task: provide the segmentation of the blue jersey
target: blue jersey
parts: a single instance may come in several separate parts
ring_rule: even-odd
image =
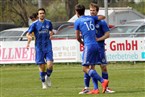
[[[37,20],[34,22],[32,24],[29,28],[28,31],[28,33],[30,33],[34,32],[35,38],[35,49],[39,50],[43,50],[43,51],[47,50],[51,50],[52,48],[52,44],[50,38],[49,40],[50,36],[49,31],[52,31],[53,27],[52,26],[52,22],[51,24],[50,20],[45,19],[44,22],[39,22],[41,21]]]
[[[79,30],[81,32],[84,43],[84,45],[96,44],[97,42],[96,41],[96,37],[94,36],[96,36],[95,21],[99,20],[98,19],[98,17],[96,16],[83,16],[79,17],[76,21],[74,26],[75,28],[75,30]]]
[[[96,31],[96,37],[99,38],[103,36],[106,32],[110,31],[108,26],[106,22],[104,20],[100,20],[96,22],[96,29],[97,33]],[[98,41],[99,46],[100,48],[99,53],[100,55],[98,60],[99,60],[97,64],[101,65],[100,64],[106,65],[107,63],[107,61],[105,51],[105,42],[104,44],[105,40],[101,41]]]
[[[97,45],[96,39],[96,35],[95,22],[96,20],[97,22],[98,18],[97,16],[81,16],[80,18],[76,20],[75,25],[75,30],[79,30],[81,32],[84,44],[84,49],[82,59],[82,65],[85,66],[90,65],[94,65],[98,63],[98,58],[99,54],[98,53],[99,49]]]
[[[96,37],[99,38],[103,36],[106,32],[110,31],[110,30],[107,24],[104,20],[100,20],[96,22],[96,28],[97,32],[96,33]],[[102,41],[98,41],[98,43],[100,46],[104,46],[105,42],[104,44],[105,41],[104,40]]]

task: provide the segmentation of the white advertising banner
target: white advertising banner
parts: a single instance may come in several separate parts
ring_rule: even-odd
[[[30,44],[32,45],[30,47],[28,51],[26,47],[27,42],[25,41],[19,41],[21,42],[15,41],[4,41],[6,42],[1,42],[0,45],[0,64],[4,64],[19,63],[34,63],[35,56],[35,52],[33,44],[34,44],[34,42]]]
[[[53,50],[54,62],[78,62],[78,58],[79,56],[78,57],[79,51],[78,53],[79,49],[79,45],[78,47],[79,43],[74,39],[68,40],[61,39],[63,40],[52,40]]]
[[[7,41],[8,42],[4,41],[6,42],[1,42],[0,45],[0,64],[4,64],[19,63],[35,63],[35,56],[34,41],[32,41],[30,47],[28,51],[26,48],[27,41],[11,41],[13,42]],[[60,40],[52,40],[52,46],[53,50],[54,62],[77,62],[80,60],[77,60],[81,57],[79,56],[78,56],[80,52],[79,51],[79,43],[74,39],[69,40],[63,39]]]
[[[107,60],[110,61],[145,61],[145,39],[143,38],[110,38],[105,41],[106,45],[106,50]],[[34,41],[32,41],[30,47],[28,51],[26,48],[27,41],[6,41],[2,42],[1,40],[0,45],[0,64],[4,64],[19,63],[35,63],[35,56]],[[54,62],[60,62],[58,63],[67,62],[81,62],[81,57],[83,48],[84,47],[80,45],[76,39],[58,39],[56,40],[52,40],[53,50]]]
[[[112,38],[108,39],[105,41],[106,45],[106,52],[107,60],[110,61],[145,61],[145,39],[143,38]]]

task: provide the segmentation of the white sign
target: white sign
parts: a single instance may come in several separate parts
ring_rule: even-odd
[[[1,42],[0,45],[0,64],[4,64],[17,63],[35,63],[35,56],[34,41],[32,41],[30,47],[28,51],[26,48],[26,46],[27,42],[25,41],[14,41],[12,42],[9,41],[5,42]],[[67,40],[61,39],[63,40],[52,40],[52,44],[53,44],[52,46],[53,50],[54,62],[78,62],[79,56],[78,57],[79,53],[79,44],[76,40],[72,39],[71,40]]]
[[[145,61],[145,39],[143,38],[110,38],[105,41],[106,45],[106,50],[107,60],[110,61]],[[4,64],[19,63],[35,63],[35,55],[34,42],[33,40],[28,51],[26,48],[27,41],[1,41],[0,44],[0,64]],[[53,50],[54,62],[60,62],[58,63],[67,62],[81,62],[81,57],[83,48],[76,39],[58,39],[56,40],[52,40],[52,46]]]
[[[106,50],[107,60],[110,61],[145,61],[145,39],[143,38],[120,38],[122,39],[118,38],[111,38],[109,39],[108,39],[105,41],[106,45]]]
[[[54,63],[55,62],[77,62],[78,58],[78,52],[79,54],[78,49],[79,48],[78,45],[79,44],[76,40],[70,39],[72,40],[52,40],[53,48]]]
[[[27,42],[25,41],[21,42],[11,41],[13,42],[8,41],[6,42],[1,42],[0,47],[0,64],[13,63],[34,63],[35,53],[34,46],[31,46],[29,50],[27,50],[26,46]]]

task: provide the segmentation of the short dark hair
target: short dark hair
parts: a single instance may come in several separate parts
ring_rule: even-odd
[[[45,11],[43,12],[46,13],[46,12],[44,8],[39,8],[37,12],[39,12],[41,10]]]
[[[90,6],[91,7],[95,7],[97,12],[99,11],[99,6],[95,3],[90,3],[89,7]]]
[[[85,6],[81,4],[77,4],[75,7],[75,9],[81,17],[81,15],[84,15],[85,10]]]
[[[31,13],[33,14],[29,17],[30,19],[37,18],[37,15],[39,14],[35,13]]]

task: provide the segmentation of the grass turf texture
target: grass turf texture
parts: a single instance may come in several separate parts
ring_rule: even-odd
[[[0,68],[0,97],[96,97],[96,95],[80,95],[78,94],[82,89],[84,85],[83,82],[83,74],[81,65],[77,64],[73,65],[74,64],[67,65],[59,64],[54,65],[54,69],[53,73],[51,77],[52,85],[52,87],[47,89],[48,90],[42,90],[40,81],[39,76],[38,67],[35,65],[14,65],[8,66],[10,65],[3,66],[3,64]],[[109,64],[108,67],[110,83],[109,84],[110,88],[111,88],[116,91],[115,93],[111,94],[104,94],[100,93],[97,97],[145,97],[145,63],[138,63],[134,65],[129,64],[131,63],[126,63],[120,64],[114,63],[116,64]],[[100,75],[100,68],[101,67],[97,66],[97,70]],[[101,93],[102,88],[99,82],[99,87]],[[92,89],[93,87],[92,82],[91,80],[91,84],[90,88]]]

